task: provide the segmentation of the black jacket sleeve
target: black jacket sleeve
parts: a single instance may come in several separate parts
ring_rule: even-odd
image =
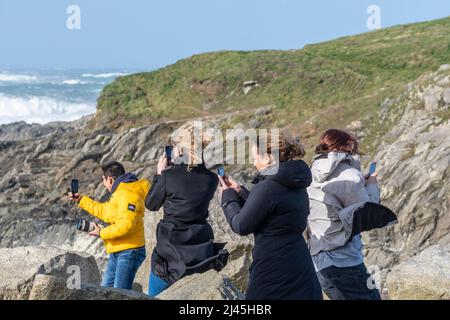
[[[162,175],[155,175],[153,179],[152,185],[146,197],[145,204],[147,209],[151,211],[159,211],[165,200],[166,195],[165,188],[165,176],[163,171]]]
[[[238,194],[232,189],[224,190],[222,196],[222,207],[232,230],[236,233],[243,236],[257,232],[260,227],[262,226],[268,215],[273,209],[271,201],[270,194],[267,189],[263,184],[257,184],[248,195],[246,202],[242,206]]]
[[[243,205],[246,202],[250,193],[249,190],[248,190],[243,186],[241,186],[241,190],[238,194],[239,197]]]

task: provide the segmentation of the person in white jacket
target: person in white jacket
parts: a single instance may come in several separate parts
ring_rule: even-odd
[[[358,140],[352,135],[342,130],[330,129],[322,136],[319,144],[316,148],[316,154],[311,169],[314,180],[308,190],[310,202],[310,214],[308,220],[308,244],[322,289],[331,300],[380,300],[381,298],[378,290],[373,286],[366,268],[362,251],[363,246],[360,234],[355,234],[355,230],[352,230],[354,215],[368,203],[380,203],[380,192],[375,174],[369,177],[362,175],[358,151]],[[375,207],[375,211],[380,208]]]

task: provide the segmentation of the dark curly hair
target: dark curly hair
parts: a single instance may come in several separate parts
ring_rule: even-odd
[[[353,154],[360,154],[359,149],[359,144],[355,136],[348,132],[342,130],[334,129],[327,130],[321,137],[319,143],[316,147],[315,152],[317,154],[322,154],[332,152],[343,152]]]

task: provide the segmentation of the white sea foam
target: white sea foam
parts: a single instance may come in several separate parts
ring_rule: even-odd
[[[62,101],[47,97],[31,97],[27,98],[8,96],[0,94],[0,124],[19,121],[25,121],[29,123],[46,123],[54,121],[73,121],[85,115],[91,114],[95,112],[95,104],[85,103],[78,103]]]
[[[0,73],[0,82],[30,82],[37,81],[38,79],[38,77],[32,75],[12,74],[4,73]]]
[[[70,79],[68,80],[64,80],[63,83],[67,85],[77,85],[82,84],[80,85],[86,84],[89,82],[79,80],[77,79]]]
[[[122,76],[128,75],[127,73],[123,73],[117,72],[119,73],[106,73],[96,74],[90,73],[82,74],[82,77],[87,78],[89,77],[94,78],[108,78]]]

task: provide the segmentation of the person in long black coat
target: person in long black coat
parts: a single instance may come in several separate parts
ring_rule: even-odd
[[[162,156],[159,161],[157,172],[153,180],[152,186],[146,198],[146,208],[151,211],[157,211],[163,206],[165,214],[158,224],[156,232],[156,245],[151,256],[151,270],[149,280],[149,296],[156,296],[183,277],[191,274],[204,272],[210,269],[220,270],[226,265],[228,257],[228,251],[224,249],[225,243],[214,243],[214,233],[207,219],[209,215],[208,208],[217,188],[218,182],[217,176],[206,168],[201,158],[196,165],[181,163],[169,166],[167,156]],[[186,135],[176,140],[178,144],[174,146],[174,159],[180,159],[181,152],[189,152],[190,134],[190,122],[182,128],[188,128]],[[187,148],[183,141],[188,140]],[[188,160],[192,161],[193,155]]]
[[[303,147],[288,143],[286,136],[281,136],[280,141],[280,163],[274,163],[274,157],[271,155],[259,156],[258,146],[253,147],[256,168],[261,171],[253,183],[257,183],[250,192],[230,177],[220,178],[222,195],[222,207],[226,217],[233,231],[242,236],[254,234],[255,242],[248,289],[246,293],[246,299],[251,300],[280,299],[299,299],[322,300],[322,291],[314,269],[312,259],[302,234],[307,225],[307,218],[309,214],[309,201],[306,189],[312,182],[311,170],[303,160],[295,161],[290,159],[304,155]]]

